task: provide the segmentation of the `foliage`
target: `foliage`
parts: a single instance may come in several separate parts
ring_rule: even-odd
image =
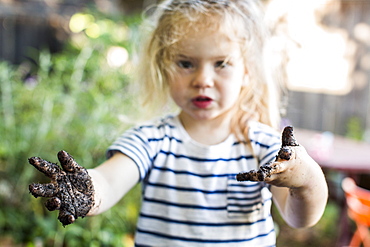
[[[139,187],[135,188],[123,201],[101,216],[78,219],[76,223],[63,228],[56,218],[57,212],[47,212],[42,203],[44,199],[35,199],[28,192],[28,184],[35,182],[48,182],[47,178],[29,165],[27,159],[32,156],[38,156],[56,163],[56,154],[61,148],[72,154],[78,163],[88,168],[93,167],[104,161],[106,147],[129,125],[120,121],[126,115],[134,117],[133,97],[128,93],[130,60],[120,67],[110,67],[105,56],[111,46],[119,46],[130,53],[137,22],[137,17],[122,17],[111,20],[99,13],[90,13],[90,24],[101,30],[93,36],[87,34],[87,28],[73,35],[62,53],[52,55],[45,51],[33,51],[32,56],[38,66],[31,67],[26,62],[18,66],[12,66],[4,62],[0,62],[0,215],[0,237],[9,236],[17,242],[33,246],[40,241],[46,246],[124,246],[124,242],[129,240],[135,228],[139,205],[140,195]]]
[[[362,122],[360,118],[358,117],[350,117],[347,122],[347,126],[346,137],[351,138],[349,139],[359,140],[359,141],[363,140],[364,134],[364,127],[362,126]]]

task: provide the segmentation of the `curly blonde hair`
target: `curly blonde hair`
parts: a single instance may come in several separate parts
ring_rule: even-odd
[[[141,93],[145,93],[144,102],[147,106],[152,107],[151,112],[155,109],[162,111],[169,101],[168,80],[171,76],[174,64],[173,60],[178,42],[190,32],[195,32],[205,30],[219,30],[239,42],[248,74],[248,84],[242,90],[234,109],[235,113],[232,122],[232,132],[239,136],[247,136],[248,120],[255,120],[278,129],[279,117],[279,105],[278,88],[266,68],[264,61],[264,46],[268,33],[264,21],[263,6],[256,0],[165,0],[155,9],[145,26],[150,28],[145,34],[146,40],[141,54],[138,75],[144,87]]]

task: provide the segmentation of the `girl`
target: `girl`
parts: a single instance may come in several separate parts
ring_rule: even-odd
[[[59,218],[63,224],[69,224],[79,216],[99,214],[110,208],[138,182],[143,182],[143,200],[135,240],[136,246],[274,246],[276,240],[273,221],[270,213],[272,198],[285,220],[293,227],[310,227],[320,219],[325,207],[328,193],[324,176],[320,168],[307,154],[302,146],[292,147],[292,155],[289,161],[277,161],[278,173],[266,178],[263,182],[237,182],[235,176],[241,171],[255,170],[274,159],[281,145],[279,134],[277,130],[279,113],[277,91],[264,68],[263,56],[265,36],[261,8],[255,0],[166,0],[158,7],[151,22],[155,24],[144,47],[140,74],[146,93],[146,103],[166,103],[169,95],[179,108],[179,113],[135,127],[123,134],[108,150],[108,160],[96,168],[87,171],[90,176],[83,176],[88,186],[71,193],[73,208],[64,202],[63,190],[47,194],[56,196],[48,209],[61,209]],[[85,170],[77,165],[66,152],[61,151],[58,156],[66,173],[58,171],[59,177],[67,174],[69,184],[78,183],[68,176],[72,174],[85,174]],[[29,161],[44,172],[53,166],[40,158],[33,158]],[[30,191],[36,196],[45,196],[46,186],[33,184]],[[88,209],[79,213],[79,199]]]

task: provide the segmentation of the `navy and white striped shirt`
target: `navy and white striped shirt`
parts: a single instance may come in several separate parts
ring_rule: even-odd
[[[143,184],[143,200],[135,240],[135,246],[269,246],[275,246],[276,239],[273,221],[270,213],[271,205],[271,194],[266,184],[257,182],[237,182],[235,178],[239,172],[254,169],[274,159],[280,147],[280,135],[268,126],[254,122],[250,123],[249,137],[252,145],[237,141],[233,135],[220,144],[209,146],[195,142],[187,133],[177,117],[170,116],[155,122],[134,128],[126,132],[111,145],[108,151],[108,157],[118,150],[129,157],[137,164],[140,174],[140,179]]]

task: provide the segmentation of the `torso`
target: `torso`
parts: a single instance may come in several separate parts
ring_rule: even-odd
[[[247,144],[237,141],[232,134],[222,142],[215,145],[205,145],[195,141],[189,136],[177,117],[169,117],[158,123],[143,126],[125,135],[133,140],[131,144],[126,144],[121,141],[113,145],[111,149],[121,151],[133,159],[139,167],[143,184],[143,202],[136,237],[137,245],[162,246],[214,246],[218,244],[222,246],[243,246],[248,243],[257,246],[274,245],[275,241],[274,227],[270,213],[271,201],[271,194],[265,183],[249,182],[240,183],[235,180],[236,173],[258,168],[260,163],[273,159],[279,147],[279,135],[266,127],[257,124],[251,135],[253,153]]]

